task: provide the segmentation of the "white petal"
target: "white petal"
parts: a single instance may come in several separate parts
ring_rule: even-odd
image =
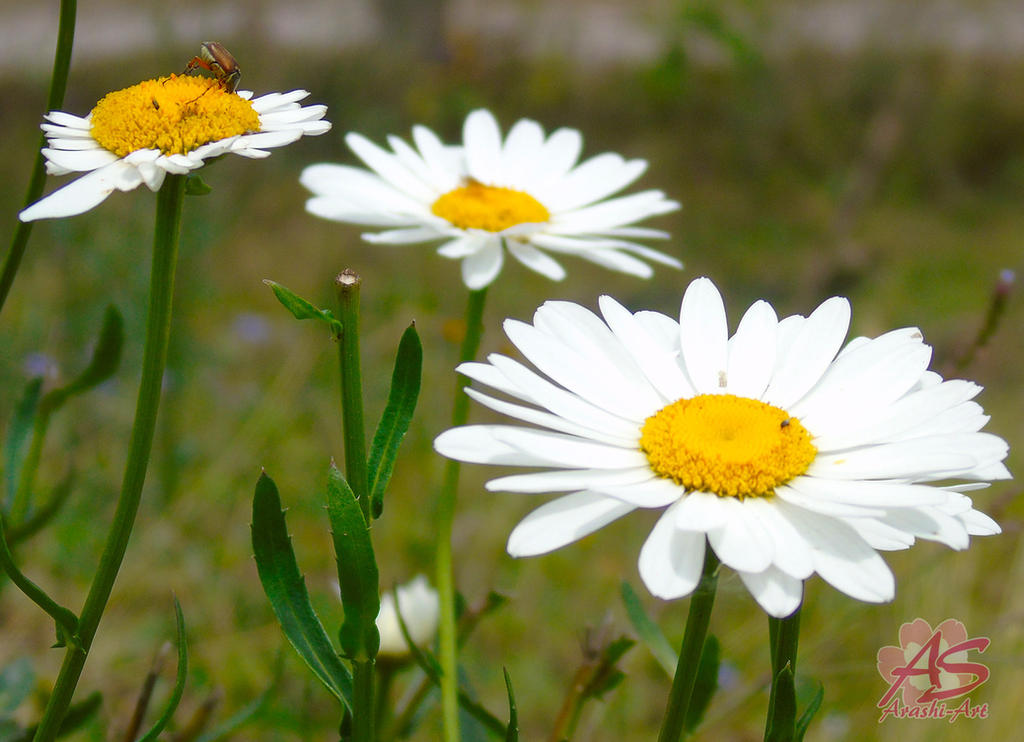
[[[431,130],[423,126],[418,126],[413,127],[413,138],[422,157],[431,174],[430,181],[442,194],[459,186],[461,174],[460,162],[462,158],[462,148],[447,148]]]
[[[774,501],[754,496],[743,501],[743,505],[752,516],[761,523],[772,538],[774,546],[773,565],[791,577],[801,581],[807,578],[814,572],[813,557],[809,546],[792,524],[778,513]]]
[[[515,123],[508,133],[502,153],[501,174],[501,185],[524,191],[532,181],[536,172],[544,141],[544,131],[535,121],[523,119]]]
[[[961,520],[968,534],[973,535],[994,535],[1002,532],[999,524],[987,515],[979,511],[972,509],[966,513],[956,516]]]
[[[841,521],[827,516],[818,515],[782,502],[777,502],[778,512],[789,521],[811,546],[815,569],[820,576],[839,590],[859,600],[870,602],[886,602],[893,599],[895,592],[895,583],[892,573],[876,551],[859,536],[852,528]]]
[[[705,532],[724,526],[729,514],[728,508],[723,501],[729,498],[721,498],[711,493],[695,491],[687,494],[675,509],[677,521],[675,526],[681,530]]]
[[[647,464],[646,456],[640,450],[609,445],[572,436],[533,429],[510,426],[492,426],[490,430],[494,439],[521,452],[531,459],[543,461],[546,465],[562,468],[583,468],[606,469],[633,468]]]
[[[723,497],[721,505],[726,511],[725,521],[720,527],[709,530],[707,535],[712,548],[723,563],[740,572],[760,572],[768,568],[774,556],[774,543],[772,537],[753,515],[753,511],[749,510],[736,498]]]
[[[559,498],[534,510],[515,527],[508,538],[507,552],[514,557],[533,556],[550,552],[584,537],[633,510],[633,506],[591,492],[579,492]]]
[[[488,110],[479,109],[470,113],[466,118],[463,129],[463,140],[468,174],[478,181],[487,185],[492,185],[501,180],[501,134],[496,120]]]
[[[600,309],[609,327],[650,382],[666,401],[673,401],[694,395],[694,390],[679,365],[678,360],[678,351],[672,347],[658,341],[639,320],[621,305],[609,296],[600,296],[599,301]]]
[[[658,520],[641,549],[638,565],[641,577],[649,591],[654,595],[667,600],[682,597],[692,592],[699,582],[703,568],[706,538],[703,532],[693,532],[681,531],[676,528],[676,506],[670,506]]]
[[[45,197],[19,213],[19,219],[24,222],[47,218],[57,218],[81,214],[93,208],[103,201],[115,190],[128,191],[143,183],[137,167],[119,160],[111,164],[87,174]]]
[[[504,252],[497,240],[488,240],[483,242],[480,249],[462,260],[461,267],[462,278],[465,284],[469,289],[474,291],[484,288],[494,281],[500,272],[503,264],[503,256]]]
[[[598,489],[601,493],[641,508],[659,508],[667,506],[679,500],[685,493],[682,487],[671,480],[662,478],[654,478],[649,481],[637,484],[603,485]]]
[[[764,396],[763,400],[784,409],[789,409],[818,382],[840,349],[849,327],[850,315],[850,304],[844,297],[834,297],[825,301],[803,322],[794,336],[789,339],[789,346],[784,355],[780,354],[773,378]]]
[[[737,396],[760,399],[768,385],[775,365],[776,356],[778,319],[774,310],[766,301],[756,301],[747,311],[741,320],[733,337],[729,340],[727,372],[728,392]]]
[[[691,282],[684,295],[680,311],[680,342],[687,373],[697,392],[702,394],[721,393],[727,388],[728,330],[724,302],[715,285],[707,278],[699,278]]]
[[[504,415],[516,418],[551,430],[617,446],[635,448],[637,444],[635,435],[630,438],[622,438],[607,434],[603,430],[583,426],[563,417],[536,409],[496,399],[473,389],[465,388],[466,394],[476,401]]]
[[[587,489],[602,493],[604,487],[621,485],[646,483],[655,479],[654,473],[647,467],[637,467],[629,469],[601,470],[597,469],[544,471],[503,477],[488,481],[485,486],[488,491],[502,491],[532,494],[541,493],[563,492]]]
[[[412,227],[389,230],[383,232],[364,235],[364,239],[368,242],[376,244],[386,244],[391,245],[416,243],[434,240],[441,236],[434,227]]]
[[[740,578],[758,603],[769,615],[781,619],[789,616],[799,608],[803,595],[803,581],[792,578],[774,567],[770,567],[760,573],[740,572]]]
[[[553,181],[534,195],[553,212],[562,212],[598,201],[624,188],[637,179],[646,170],[647,164],[644,160],[624,160],[619,154],[605,153],[585,161],[558,181]]]
[[[834,502],[871,508],[912,507],[931,505],[938,505],[946,501],[948,493],[939,488],[923,485],[906,484],[898,482],[882,482],[858,480],[821,479],[809,476],[803,476],[794,479],[785,486],[791,489],[796,490],[809,497]]]
[[[623,443],[629,441],[635,447],[639,446],[640,428],[637,421],[627,420],[609,413],[574,394],[552,384],[516,361],[500,356],[494,355],[489,357],[494,367],[501,371],[502,377],[514,386],[513,395],[546,408],[558,416],[601,435],[604,440],[617,440]]]
[[[434,191],[405,167],[397,157],[387,152],[364,137],[356,133],[349,133],[345,139],[350,149],[387,182],[416,201],[430,203],[437,198]]]
[[[70,150],[45,148],[41,151],[48,161],[68,172],[81,172],[92,171],[110,164],[120,159],[116,154],[104,149]]]
[[[560,281],[566,277],[566,270],[556,261],[531,245],[514,239],[509,239],[504,242],[511,255],[528,268],[552,280]]]
[[[539,459],[527,456],[518,449],[496,437],[496,429],[500,426],[471,425],[450,429],[437,436],[434,441],[434,449],[442,455],[456,460],[473,463],[514,465],[525,466],[543,466],[549,463],[546,457]]]
[[[582,137],[579,131],[566,128],[560,128],[551,134],[544,144],[539,160],[541,164],[539,171],[535,175],[536,181],[538,185],[560,180],[576,163],[582,150]]]

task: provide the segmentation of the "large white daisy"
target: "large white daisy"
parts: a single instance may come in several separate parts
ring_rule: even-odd
[[[304,135],[319,135],[329,131],[331,124],[324,120],[326,105],[300,106],[298,102],[309,95],[305,90],[268,94],[251,101],[252,91],[229,91],[217,81],[198,76],[174,76],[147,81],[106,95],[85,118],[56,110],[47,114],[42,126],[49,146],[43,150],[48,174],[87,173],[20,212],[22,222],[82,214],[105,200],[114,190],[129,191],[143,184],[153,191],[159,190],[167,173],[184,174],[201,167],[205,161],[230,152],[254,159],[269,156],[268,149],[289,144]]]
[[[362,235],[369,243],[400,244],[445,240],[437,252],[446,257],[461,260],[463,280],[471,290],[487,286],[500,274],[505,249],[523,265],[553,280],[562,280],[566,270],[547,253],[575,255],[610,269],[646,278],[652,275],[652,269],[637,257],[680,268],[679,260],[633,241],[668,237],[665,232],[631,225],[648,217],[676,210],[680,206],[655,189],[609,199],[635,180],[645,171],[647,162],[606,152],[578,164],[583,138],[578,130],[562,128],[547,136],[539,124],[526,118],[515,123],[503,142],[497,120],[486,110],[476,110],[465,119],[462,147],[445,146],[431,130],[419,125],[413,129],[414,148],[398,137],[389,137],[390,153],[356,133],[347,134],[346,143],[373,172],[350,166],[324,163],[305,168],[300,181],[315,195],[306,202],[309,212],[328,219],[389,229]]]
[[[816,572],[840,591],[866,602],[884,602],[894,598],[894,577],[876,550],[904,549],[921,537],[964,550],[971,536],[999,533],[998,524],[975,509],[964,492],[1010,476],[1003,463],[1009,448],[1003,439],[980,431],[988,419],[974,399],[981,387],[964,379],[946,381],[928,369],[931,353],[917,328],[898,329],[873,339],[858,337],[843,345],[851,314],[846,298],[829,298],[808,317],[796,315],[779,320],[770,304],[760,300],[749,308],[730,338],[722,298],[710,279],[700,278],[686,289],[678,321],[656,312],[631,313],[608,296],[600,297],[601,318],[574,303],[548,302],[536,311],[533,324],[508,319],[503,327],[512,343],[537,370],[502,355],[458,367],[461,373],[527,406],[468,389],[469,396],[496,411],[538,426],[474,425],[449,430],[436,438],[435,447],[442,455],[467,462],[535,467],[542,470],[491,480],[487,489],[527,493],[569,492],[531,512],[511,533],[507,550],[514,556],[541,555],[577,540],[637,508],[664,508],[640,553],[638,571],[651,593],[668,600],[689,594],[699,582],[707,542],[723,564],[735,569],[758,603],[773,617],[787,617],[801,604],[803,581]]]

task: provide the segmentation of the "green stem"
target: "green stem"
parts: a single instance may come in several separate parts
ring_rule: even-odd
[[[371,508],[368,493],[368,477],[360,363],[359,328],[360,309],[359,305],[361,278],[353,271],[347,269],[335,278],[339,298],[342,329],[339,345],[340,378],[346,478],[358,500],[367,523],[372,524]]]
[[[659,742],[675,742],[681,738],[708,629],[716,591],[719,560],[707,544],[702,575],[698,584],[691,597],[688,616],[683,641],[662,727],[658,738]]]
[[[353,662],[353,689],[352,742],[374,742],[374,719],[375,715],[374,700],[374,659],[358,660]]]
[[[772,674],[772,678],[766,727],[766,736],[769,730],[778,730],[779,726],[776,718],[777,710],[778,675],[788,665],[795,676],[801,612],[799,608],[792,615],[784,619],[769,617],[769,634]],[[792,730],[788,736],[792,738]]]
[[[457,647],[452,550],[452,534],[456,496],[460,473],[460,463],[450,459],[446,464],[441,492],[439,496],[436,553],[436,579],[440,605],[439,628],[439,658],[443,674],[441,678],[442,708],[445,742],[459,742]],[[487,288],[469,292],[465,316],[466,328],[460,352],[460,363],[470,361],[476,357],[483,331],[482,318]],[[457,376],[452,421],[453,427],[465,424],[469,414],[469,397],[463,392],[464,378]]]
[[[75,29],[77,0],[60,0],[58,36],[53,68],[47,100],[47,112],[59,110],[63,105],[70,65]],[[0,273],[0,312],[11,288],[27,246],[33,223],[19,221],[9,250]],[[38,200],[42,193],[45,181],[45,160],[41,150],[46,146],[45,135],[40,135],[39,145],[24,204],[25,208]]]
[[[102,556],[79,619],[79,646],[69,648],[33,742],[50,742],[56,737],[69,706],[125,553],[141,498],[155,427],[169,339],[176,259],[186,175],[168,175],[158,194],[146,337],[141,378],[124,477],[117,507]]]

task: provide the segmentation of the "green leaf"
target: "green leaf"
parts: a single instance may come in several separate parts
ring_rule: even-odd
[[[41,401],[41,408],[49,414],[64,404],[69,398],[82,393],[104,382],[116,372],[120,362],[124,338],[123,319],[116,306],[110,305],[106,309],[98,338],[89,363],[79,376],[65,386],[48,392]]]
[[[40,398],[43,378],[37,377],[30,380],[17,404],[9,427],[4,449],[4,470],[6,478],[6,488],[7,496],[3,504],[3,510],[6,512],[10,506],[10,500],[17,490],[21,469],[28,451],[29,444],[34,426]]]
[[[518,742],[519,733],[517,708],[511,678],[507,668],[503,668],[503,672],[507,691],[509,707],[509,721],[505,738],[506,742]]]
[[[684,724],[684,728],[687,733],[692,733],[699,725],[703,719],[712,698],[718,687],[718,678],[720,663],[720,643],[714,635],[708,635],[705,640],[700,659],[693,689]]]
[[[380,610],[379,575],[371,540],[369,528],[356,496],[342,474],[332,461],[329,469],[327,493],[328,501],[327,509],[333,537],[341,596],[345,616],[339,635],[343,655],[351,659],[365,661],[375,657],[379,646],[379,633],[376,626],[376,618]]]
[[[819,681],[813,681],[816,688],[812,697],[808,703],[803,713],[796,722],[794,738],[796,742],[802,742],[810,723],[822,705],[824,694],[823,684]]]
[[[794,678],[791,666],[787,663],[776,676],[774,683],[775,687],[772,689],[768,722],[765,734],[765,742],[793,742],[795,734],[796,704]]]
[[[191,196],[204,196],[212,192],[212,187],[208,185],[198,173],[191,173],[186,177],[185,188],[185,194]]]
[[[270,287],[281,304],[298,320],[314,319],[326,322],[331,328],[332,335],[336,338],[340,337],[342,332],[342,326],[329,309],[320,309],[307,300],[299,296],[287,288],[266,278],[263,282]]]
[[[32,663],[26,658],[22,657],[11,662],[0,671],[0,719],[4,718],[14,712],[31,693],[35,679]]]
[[[388,400],[374,435],[368,461],[369,475],[368,474],[373,518],[379,518],[383,509],[383,498],[389,482],[399,447],[408,430],[416,405],[420,389],[422,365],[422,347],[415,326],[411,325],[402,336],[397,353]]]
[[[310,602],[305,582],[298,568],[288,532],[276,484],[263,472],[256,486],[253,502],[252,539],[258,573],[265,592],[288,640],[322,683],[350,710],[352,700],[352,679],[350,673],[337,654]]]
[[[621,595],[629,619],[638,636],[670,678],[674,677],[678,656],[660,629],[646,613],[637,594],[627,582],[623,581],[621,587]]]
[[[174,605],[176,618],[178,657],[175,686],[162,714],[152,727],[138,742],[153,742],[164,729],[173,716],[182,697],[187,676],[188,660],[188,654],[184,620],[179,601],[175,596]]]

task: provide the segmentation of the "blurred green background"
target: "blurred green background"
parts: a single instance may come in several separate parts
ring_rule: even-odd
[[[157,441],[138,525],[79,690],[105,693],[101,717],[80,738],[98,740],[125,723],[155,649],[173,634],[172,591],[183,603],[193,661],[180,721],[220,688],[219,719],[230,715],[265,689],[284,639],[258,583],[248,538],[252,489],[262,466],[277,480],[313,600],[330,632],[341,622],[323,498],[328,458],[341,456],[335,350],[324,328],[292,321],[260,279],[271,278],[329,307],[333,275],[350,267],[364,278],[364,373],[370,421],[380,413],[400,332],[415,318],[425,346],[424,394],[374,537],[385,586],[432,571],[433,501],[442,463],[430,447],[448,419],[464,295],[456,265],[423,246],[369,247],[352,227],[317,220],[304,212],[301,167],[317,161],[356,162],[343,143],[343,133],[356,130],[378,142],[422,122],[453,142],[467,111],[488,106],[506,129],[521,116],[584,132],[587,156],[610,150],[651,162],[638,187],[661,188],[684,209],[649,223],[673,233],[664,249],[686,261],[683,272],[662,269],[647,283],[566,259],[570,277],[556,285],[510,261],[489,295],[484,352],[508,351],[498,323],[506,316],[525,318],[546,298],[570,299],[592,307],[607,292],[632,308],[675,313],[684,287],[695,275],[710,275],[723,291],[734,321],[752,300],[767,297],[781,314],[806,313],[835,292],[851,297],[855,335],[916,324],[935,348],[934,368],[981,382],[991,430],[1015,444],[1022,439],[1022,305],[1013,295],[999,329],[966,370],[955,369],[981,326],[1000,269],[1020,269],[1024,219],[1024,10],[1002,3],[584,1],[538,2],[351,2],[119,4],[83,4],[65,109],[83,116],[105,92],[181,69],[203,40],[218,39],[234,53],[243,71],[241,87],[261,93],[303,87],[328,108],[334,131],[277,151],[265,162],[228,158],[203,172],[214,192],[186,201],[171,355]],[[1002,523],[1004,535],[976,540],[965,554],[927,542],[885,557],[897,575],[897,599],[884,607],[854,602],[815,578],[807,584],[799,671],[825,682],[825,702],[807,740],[1009,739],[1017,734],[1024,683],[1024,574],[1019,487],[1010,481],[976,494],[976,505]],[[72,608],[81,606],[117,496],[138,376],[155,197],[142,188],[72,219],[39,223],[0,323],[0,420],[8,420],[30,374],[44,372],[53,384],[82,368],[107,303],[115,303],[127,317],[126,355],[116,379],[70,405],[54,422],[39,475],[46,486],[76,471],[75,493],[54,526],[17,552],[21,567]],[[637,514],[555,554],[516,562],[503,553],[508,531],[539,501],[482,490],[493,471],[465,467],[455,534],[458,586],[471,602],[495,588],[511,601],[475,633],[463,657],[468,678],[486,705],[504,717],[503,664],[514,678],[525,740],[544,739],[578,663],[588,627],[631,634],[618,594],[621,580],[631,581],[674,645],[681,638],[687,602],[664,603],[645,594],[634,565],[655,514]],[[990,707],[986,720],[877,722],[875,704],[887,688],[874,668],[877,649],[896,642],[899,625],[920,616],[934,624],[952,616],[993,642],[983,658],[993,674],[971,698]],[[0,2],[0,231],[7,249],[35,151],[55,36],[56,7]],[[768,695],[767,621],[734,574],[724,573],[712,623],[727,664],[702,739],[760,740]],[[647,740],[659,727],[669,680],[639,645],[622,661],[627,681],[584,713],[576,740]],[[284,676],[264,712],[234,737],[247,740],[327,739],[336,727],[336,708],[288,648]],[[28,656],[38,668],[38,702],[55,676],[63,652],[51,650],[52,624],[8,584],[0,592],[0,665]],[[430,714],[416,739],[436,739],[438,719]]]

